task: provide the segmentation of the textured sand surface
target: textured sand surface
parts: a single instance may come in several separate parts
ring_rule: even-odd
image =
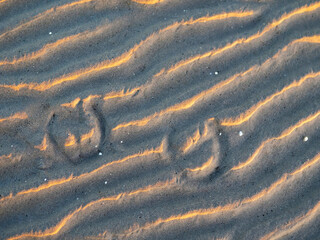
[[[82,0],[78,1],[62,0],[0,0],[0,239],[262,239],[320,239],[320,1],[269,0]]]

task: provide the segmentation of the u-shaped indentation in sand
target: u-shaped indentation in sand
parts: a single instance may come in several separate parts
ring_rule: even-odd
[[[95,99],[87,99],[83,100],[78,99],[69,104],[64,104],[50,116],[47,126],[47,134],[49,139],[48,148],[39,149],[44,151],[48,150],[47,156],[54,155],[53,149],[58,150],[62,155],[73,163],[77,163],[82,161],[86,158],[92,157],[98,153],[105,136],[105,132],[104,121],[101,114],[97,111],[97,105],[92,101]],[[51,150],[49,145],[56,145]],[[83,129],[80,133],[79,129]]]

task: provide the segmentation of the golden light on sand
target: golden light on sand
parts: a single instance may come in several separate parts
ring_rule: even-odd
[[[0,124],[2,122],[14,120],[20,120],[27,119],[28,117],[27,113],[23,112],[18,112],[20,113],[16,113],[10,116],[5,118],[1,118],[0,120]]]
[[[284,238],[315,239],[320,212],[319,191],[320,161],[319,133],[320,109],[320,37],[319,33],[320,1],[306,4],[300,1],[199,1],[165,0],[94,0],[32,1],[0,0],[0,225],[1,239],[194,239],[280,239]]]

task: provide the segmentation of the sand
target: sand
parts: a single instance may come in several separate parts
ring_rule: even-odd
[[[246,239],[320,239],[320,47],[320,2],[313,1],[241,0],[216,1],[200,0],[69,0],[47,1],[0,0],[0,228],[0,239]]]

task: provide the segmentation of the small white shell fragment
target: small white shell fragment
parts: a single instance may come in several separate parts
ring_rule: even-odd
[[[52,35],[52,32],[49,32],[49,35]]]
[[[307,142],[308,141],[308,137],[306,135],[303,139],[304,142]]]
[[[215,75],[218,75],[219,72],[217,71],[215,71]]]
[[[102,156],[102,152],[99,152],[99,156]]]
[[[239,131],[239,136],[243,136],[243,132],[241,131]]]
[[[104,182],[105,186],[108,182],[106,181]]]
[[[120,142],[121,143],[123,143],[122,139]]]

